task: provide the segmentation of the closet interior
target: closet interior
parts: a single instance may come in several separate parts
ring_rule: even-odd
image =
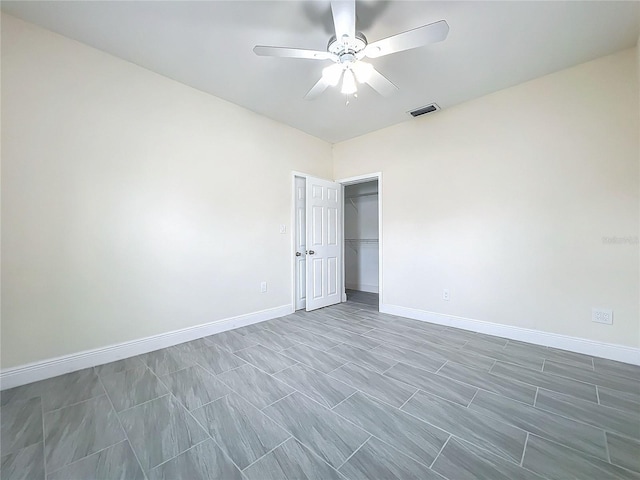
[[[378,180],[344,186],[344,199],[345,283],[347,300],[378,306],[379,282],[379,253]]]

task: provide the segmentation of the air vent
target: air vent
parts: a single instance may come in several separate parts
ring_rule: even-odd
[[[426,114],[432,113],[436,111],[440,110],[440,108],[437,104],[433,103],[432,104],[422,107],[419,108],[412,111],[408,112],[411,116],[416,117]]]

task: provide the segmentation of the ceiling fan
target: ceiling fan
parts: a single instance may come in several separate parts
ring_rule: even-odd
[[[370,64],[361,59],[366,58],[375,58],[441,41],[446,38],[449,30],[447,22],[443,20],[416,28],[369,44],[363,33],[356,31],[355,0],[331,1],[331,8],[335,30],[335,35],[330,38],[326,51],[321,51],[284,47],[265,46],[257,45],[253,50],[257,55],[266,56],[323,60],[332,60],[333,64],[323,69],[321,78],[306,95],[306,99],[315,99],[330,86],[337,86],[342,78],[341,93],[347,95],[357,95],[357,83],[366,83],[381,95],[386,96],[393,94],[398,88]]]

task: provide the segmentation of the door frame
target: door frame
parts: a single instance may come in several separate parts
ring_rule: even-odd
[[[292,313],[296,312],[296,268],[295,255],[296,249],[295,234],[296,222],[295,199],[296,192],[295,189],[295,177],[301,177],[306,179],[310,177],[316,178],[336,183],[341,183],[333,180],[303,172],[296,171],[292,171],[290,177],[291,192],[290,227],[290,248],[289,246],[290,256],[291,292],[291,305]],[[344,207],[344,199],[343,199],[339,206],[339,214],[341,218],[342,225],[341,244],[340,252],[343,257],[341,266],[342,274],[341,278],[342,284],[340,287],[342,290],[341,301],[345,302],[344,269],[344,217],[343,213]],[[340,194],[344,195],[344,186]]]
[[[383,303],[383,221],[382,198],[382,172],[367,174],[351,177],[336,180],[334,181],[342,185],[342,203],[341,207],[343,212],[342,219],[342,231],[345,232],[344,217],[344,202],[345,198],[344,191],[345,186],[377,180],[378,184],[378,263],[378,283],[379,281],[378,291],[379,299],[378,310]],[[347,300],[346,296],[345,251],[344,237],[341,245],[342,261],[342,303]]]

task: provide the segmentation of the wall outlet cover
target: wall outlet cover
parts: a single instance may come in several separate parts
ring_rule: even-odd
[[[598,323],[606,324],[611,325],[613,322],[613,309],[592,308],[592,321]]]

